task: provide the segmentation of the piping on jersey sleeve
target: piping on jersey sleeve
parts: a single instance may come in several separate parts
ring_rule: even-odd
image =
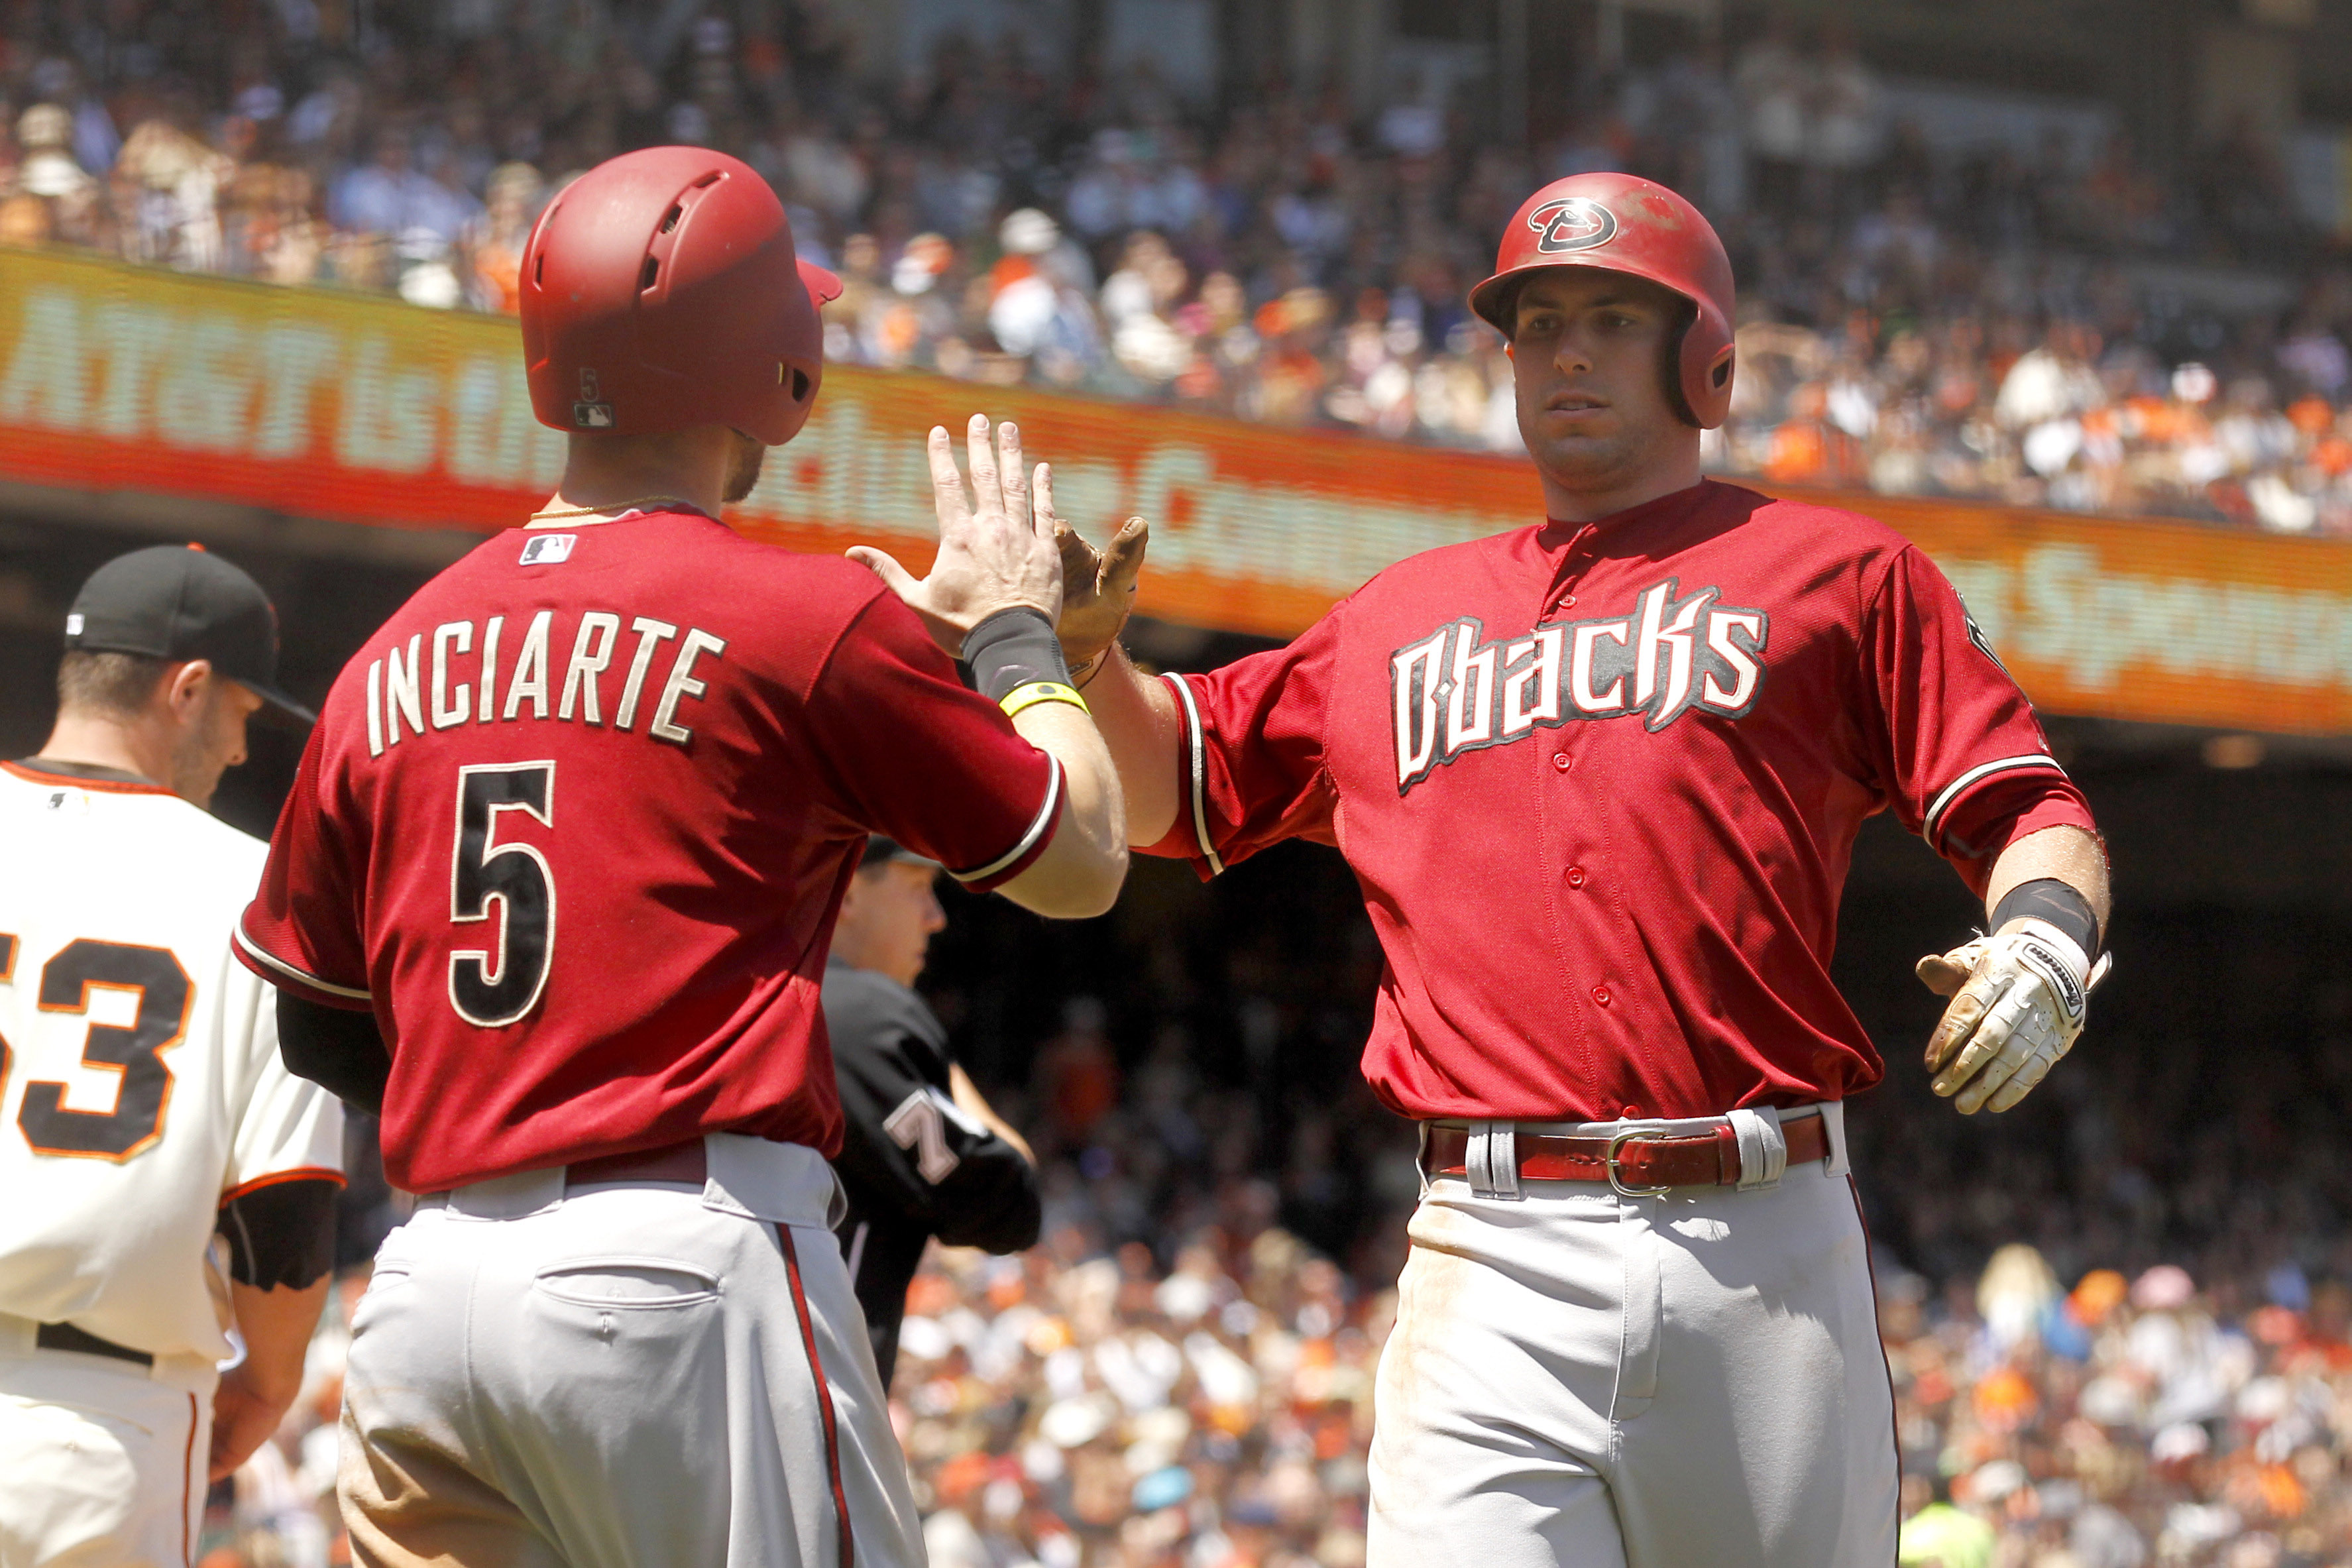
[[[1969,769],[1944,787],[1935,797],[1925,815],[1921,830],[1922,837],[1932,847],[1937,847],[1943,818],[1957,801],[1983,780],[2005,773],[2021,771],[2049,771],[2065,777],[2064,770],[2054,758],[2046,754],[2028,754],[1989,761]]]
[[[276,1185],[302,1181],[327,1182],[339,1188],[348,1185],[348,1178],[344,1173],[326,1167],[306,1166],[291,1168],[257,1176],[222,1193],[216,1204],[222,1205],[254,1192]]]
[[[232,930],[233,942],[240,956],[274,984],[292,983],[293,987],[313,991],[326,996],[363,1003],[373,1002],[370,991],[341,985],[310,974],[266,951],[247,936],[240,924]]]
[[[1050,752],[1045,752],[1050,769],[1045,796],[1034,818],[1017,843],[995,859],[981,867],[969,869],[949,868],[949,874],[961,883],[980,883],[1008,869],[1040,847],[1055,823],[1061,803],[1063,771],[1060,762]]]
[[[1212,841],[1205,807],[1206,773],[1204,733],[1196,696],[1181,674],[1167,672],[1160,677],[1174,690],[1185,716],[1189,762],[1189,802],[1196,841],[1212,876],[1221,873],[1225,868]]]

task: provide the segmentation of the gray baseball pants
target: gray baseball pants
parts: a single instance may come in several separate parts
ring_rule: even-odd
[[[386,1240],[354,1319],[346,1377],[340,1496],[357,1564],[509,1568],[913,1568],[925,1561],[919,1520],[860,1311],[827,1220],[837,1187],[815,1150],[715,1133],[705,1141],[710,1177],[704,1187],[640,1182],[565,1190],[561,1169],[478,1184],[428,1202]]]
[[[1368,1568],[1423,1568],[1439,1563],[1522,1568],[1887,1568],[1895,1563],[1899,1479],[1892,1391],[1878,1334],[1864,1230],[1846,1169],[1841,1106],[1829,1106],[1832,1158],[1787,1169],[1771,1186],[1679,1188],[1662,1197],[1624,1197],[1600,1183],[1514,1182],[1475,1192],[1463,1176],[1429,1180],[1412,1222],[1396,1323],[1378,1369]],[[1545,1130],[1607,1136],[1618,1123]],[[1693,1131],[1707,1123],[1646,1122],[1648,1129]]]

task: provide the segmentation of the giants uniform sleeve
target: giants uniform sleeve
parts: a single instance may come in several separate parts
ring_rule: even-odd
[[[965,687],[909,609],[887,592],[878,590],[841,637],[806,698],[804,714],[858,824],[939,861],[957,880],[976,890],[991,889],[1018,875],[1042,854],[1058,824],[1063,796],[1062,771],[1055,758],[1024,740],[997,705]]]
[[[1041,1201],[1034,1173],[1017,1149],[961,1110],[946,1087],[945,1030],[919,997],[877,974],[830,971],[822,993],[845,1121],[844,1144],[835,1163],[857,1190],[952,1246],[975,1246],[1001,1255],[1034,1246],[1041,1226]]]
[[[243,1068],[233,1110],[236,1118],[222,1202],[276,1184],[318,1181],[342,1185],[342,1108],[331,1093],[288,1072],[279,1057],[274,992],[253,973],[233,970],[228,975],[223,1040],[242,1043]]]
[[[1969,616],[1948,578],[1915,546],[1906,546],[1896,557],[1866,614],[1864,640],[1881,714],[1879,782],[1899,820],[1952,863],[1973,890],[1981,896],[1993,862],[2007,846],[2030,833],[2058,825],[2096,831],[2087,803],[2054,758],[2031,706]]]
[[[1273,844],[1297,836],[1335,847],[1336,793],[1324,765],[1323,726],[1345,603],[1286,647],[1248,657],[1204,675],[1163,675],[1177,701],[1180,729],[1178,807],[1171,832],[1143,853],[1192,859],[1203,879]]]
[[[329,804],[325,756],[327,737],[338,716],[331,702],[329,713],[315,726],[273,836],[260,886],[234,933],[236,956],[263,978],[313,1003],[352,1011],[372,1005],[360,915],[362,881],[345,841],[345,827],[333,819]]]

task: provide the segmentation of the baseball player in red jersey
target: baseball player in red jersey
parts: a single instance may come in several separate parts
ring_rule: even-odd
[[[1126,784],[1132,842],[1214,872],[1284,837],[1337,846],[1356,872],[1387,961],[1363,1069],[1387,1105],[1422,1123],[1425,1186],[1377,1388],[1370,1542],[1371,1565],[1877,1568],[1895,1560],[1899,1467],[1862,1224],[1848,1178],[1841,1102],[1879,1080],[1882,1062],[1829,976],[1841,887],[1862,820],[1890,809],[1987,899],[1991,933],[1921,966],[1952,1002],[1928,1048],[1935,1088],[1967,1112],[2014,1105],[2080,1033],[2106,903],[2105,865],[2087,807],[1947,580],[1915,545],[1867,517],[1767,497],[1701,478],[1698,433],[1726,416],[1733,376],[1731,268],[1710,226],[1674,193],[1629,176],[1593,174],[1547,185],[1519,210],[1472,306],[1510,340],[1521,428],[1544,485],[1546,519],[1409,559],[1378,575],[1293,644],[1202,676],[1144,678],[1111,641],[1144,542],[1130,521],[1100,563],[1073,542],[1074,590],[1064,638]]]
[[[387,1174],[425,1200],[386,1243],[352,1325],[340,1490],[356,1562],[610,1567],[919,1563],[922,1540],[866,1331],[830,1224],[841,1116],[818,999],[835,911],[873,830],[1043,914],[1092,915],[1114,900],[1127,855],[1118,780],[1054,647],[1060,574],[1050,524],[1033,517],[1014,431],[972,426],[972,506],[941,431],[931,435],[943,542],[920,620],[857,565],[747,542],[716,519],[751,487],[761,450],[797,433],[819,388],[818,305],[836,285],[796,258],[783,210],[763,179],[727,155],[667,147],[618,157],[571,184],[540,218],[522,258],[522,326],[535,413],[572,437],[562,490],[529,525],[497,535],[430,583],[362,645],[331,691],[237,939],[242,956],[281,989],[280,1036],[295,1069],[381,1110]],[[960,647],[979,690],[962,685],[939,638]]]

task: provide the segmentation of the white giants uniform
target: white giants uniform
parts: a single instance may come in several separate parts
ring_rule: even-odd
[[[318,1087],[289,1076],[278,1060],[273,993],[230,954],[231,930],[257,881],[266,846],[153,784],[0,763],[0,1563],[185,1563],[201,1511],[216,1366],[230,1356],[227,1279],[210,1252],[219,1206],[236,1194],[286,1179],[341,1179],[341,1108]],[[64,1336],[100,1349],[45,1348]]]

